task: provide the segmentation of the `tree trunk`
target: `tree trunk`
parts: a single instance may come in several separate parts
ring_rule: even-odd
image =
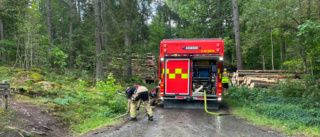
[[[272,50],[271,48],[272,52],[271,50],[272,58],[272,70],[274,70],[274,58],[273,49],[273,45],[272,32],[272,28],[271,30],[271,44]]]
[[[307,59],[305,51],[303,56],[302,56],[304,67],[304,72],[307,72],[308,69],[307,64]]]
[[[320,0],[318,0],[318,7],[319,17],[319,21],[320,19]]]
[[[125,22],[126,27],[125,36],[125,50],[127,54],[126,57],[126,63],[127,63],[125,67],[126,75],[127,75],[126,78],[127,81],[130,81],[132,75],[131,62],[131,41],[132,43],[131,38],[130,32],[131,28],[131,22],[126,19]]]
[[[72,15],[73,17],[72,13],[73,15],[72,10],[72,0],[69,0],[69,69],[72,69],[73,67],[73,46],[72,42],[73,42],[72,38],[73,32],[73,26]]]
[[[280,66],[283,62],[283,48],[282,50],[283,46],[281,44],[282,44],[282,40],[283,36],[280,31],[280,51],[281,62]]]
[[[222,9],[223,8],[222,1],[224,0],[219,0],[219,22],[220,32],[220,36],[223,36],[223,25],[222,12],[223,12]]]
[[[237,63],[237,68],[238,70],[242,70],[242,66],[243,62],[242,63],[241,47],[240,29],[239,18],[239,9],[237,0],[232,0],[233,6],[233,13],[234,27],[235,35],[236,47]]]
[[[107,48],[106,47],[106,46],[108,39],[107,34],[108,24],[106,10],[107,10],[107,6],[105,2],[103,2],[101,3],[101,7],[102,23],[102,32],[103,30],[102,35],[102,40],[103,44],[102,42],[103,47]]]
[[[0,41],[4,40],[4,33],[3,26],[3,22],[0,16]],[[6,60],[5,52],[1,52],[0,55],[2,62],[5,62]],[[5,49],[5,46],[2,44],[0,44],[0,50],[1,48]],[[2,0],[0,0],[0,5],[2,11]]]
[[[313,62],[312,64],[313,60],[311,57],[310,62],[310,67],[311,75],[313,76],[314,75],[313,70]]]
[[[311,18],[311,0],[304,0],[306,1],[306,5],[307,9],[306,7],[307,11],[307,20],[310,20]]]
[[[267,70],[265,68],[265,59],[264,52],[262,58],[263,56],[263,70]]]
[[[51,4],[51,0],[47,0],[47,27],[49,39],[50,44],[54,44],[53,28],[52,17],[52,11]],[[51,49],[51,46],[49,46],[49,49]]]
[[[100,54],[102,50],[101,31],[101,1],[99,0],[95,0],[95,44],[96,62],[96,77],[94,78],[98,79],[103,80],[103,73],[102,58],[101,60]]]
[[[3,24],[2,19],[0,19],[0,41],[4,40],[4,35]],[[5,51],[1,52],[1,58],[2,62],[5,62],[6,60],[5,52],[3,52]],[[4,44],[1,44],[0,47],[1,48],[5,49],[5,48]],[[1,2],[0,4],[1,6]]]
[[[284,49],[285,57],[285,61],[287,61],[287,45],[286,40],[285,38],[284,45]]]
[[[81,7],[80,0],[77,0],[77,6],[78,4],[77,8],[78,6],[78,12],[79,22],[79,26],[81,26],[81,12],[80,5]]]
[[[92,11],[91,10],[91,5],[90,7],[91,3],[91,0],[88,0],[88,12]]]
[[[107,11],[107,6],[105,2],[107,1],[103,1],[101,4],[101,11],[102,19],[101,17],[102,21],[102,35],[101,37],[102,45],[104,48],[106,55],[108,50],[107,44],[108,40],[107,32],[108,28],[107,13],[106,15]],[[108,64],[104,64],[106,65],[103,67],[108,68]],[[108,58],[107,59],[108,61]]]

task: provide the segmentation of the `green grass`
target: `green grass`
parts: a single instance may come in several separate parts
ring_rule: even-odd
[[[120,94],[119,91],[124,90],[115,80],[111,74],[106,81],[98,81],[94,86],[93,81],[94,80],[89,78],[87,74],[68,71],[63,75],[58,75],[53,72],[48,73],[39,69],[35,69],[36,72],[23,72],[18,69],[4,67],[0,67],[0,75],[2,79],[11,82],[11,87],[22,88],[25,90],[15,92],[20,92],[20,94],[13,94],[12,97],[20,101],[31,103],[37,105],[42,106],[42,109],[46,109],[50,111],[52,115],[56,116],[64,124],[70,126],[70,132],[77,134],[80,134],[96,128],[117,122],[111,119],[126,112],[126,99],[124,93]],[[11,78],[15,76],[20,77],[23,75],[28,75],[31,74],[36,74],[35,78],[29,76],[30,80],[12,80]],[[0,111],[1,116],[0,121],[1,123],[6,124],[4,113]],[[40,87],[46,82],[50,83],[51,87],[47,88]]]
[[[6,125],[11,124],[11,120],[16,116],[16,114],[13,110],[9,110],[5,111],[4,108],[1,107],[0,110],[0,126],[2,126]]]
[[[298,128],[294,129],[293,130],[291,125],[297,125],[296,121],[280,120],[276,119],[268,117],[268,116],[261,114],[258,113],[253,109],[244,105],[245,106],[239,106],[239,100],[236,100],[226,99],[227,103],[228,101],[228,105],[232,110],[231,112],[234,116],[248,120],[255,125],[263,126],[267,126],[274,130],[282,132],[286,134],[287,135],[299,135],[303,134],[309,136],[320,136],[320,128],[318,127],[312,127],[299,124]]]
[[[104,81],[99,81],[93,85],[94,81],[86,71],[79,72],[73,71],[67,71],[62,75],[52,72],[48,73],[41,69],[35,69],[31,72],[18,73],[22,70],[12,68],[0,67],[0,76],[11,83],[11,87],[22,88],[25,90],[15,92],[20,92],[20,94],[13,94],[12,97],[20,101],[26,102],[41,106],[42,109],[49,110],[51,114],[59,118],[62,123],[70,127],[70,132],[79,135],[102,126],[118,123],[120,120],[113,120],[113,118],[123,114],[126,112],[127,102],[123,91],[128,87],[130,87],[136,84],[145,85],[150,90],[156,89],[156,85],[143,84],[141,78],[135,78],[133,83],[126,83],[124,82],[120,85],[111,75]],[[36,77],[31,77],[31,79],[23,82],[15,82],[11,78],[16,75],[19,76],[32,73],[32,74],[36,73]],[[46,83],[50,83],[51,87],[47,88],[42,87]]]
[[[275,130],[280,131],[288,135],[299,135],[316,136],[320,136],[320,100],[312,98],[290,97],[278,96],[282,93],[276,93],[272,90],[260,89],[255,89],[251,90],[246,88],[240,88],[230,87],[229,97],[225,99],[232,111],[232,114],[238,117],[251,121],[254,125],[267,126]]]

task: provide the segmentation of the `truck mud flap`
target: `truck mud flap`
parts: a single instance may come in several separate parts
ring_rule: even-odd
[[[205,109],[204,104],[204,100],[197,100],[191,101],[181,100],[177,100],[165,99],[163,103],[165,109],[166,108],[170,108],[187,109]],[[207,101],[207,109],[219,109],[219,102],[217,101]]]

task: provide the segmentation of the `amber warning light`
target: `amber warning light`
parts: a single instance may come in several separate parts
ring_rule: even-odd
[[[185,46],[187,47],[183,47],[183,49],[188,50],[198,50],[200,48],[197,46]]]

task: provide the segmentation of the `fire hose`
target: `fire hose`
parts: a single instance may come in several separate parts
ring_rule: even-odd
[[[112,119],[117,119],[125,116],[129,114],[129,112],[126,113]],[[139,110],[140,107],[142,102],[141,103],[141,99],[138,103],[139,103],[138,108],[135,110]],[[129,111],[130,109],[131,104],[131,100],[129,104],[130,104],[129,107]]]
[[[207,113],[219,116],[226,115],[231,115],[229,114],[225,114],[219,113],[211,112],[207,110],[207,102],[206,97],[207,99],[206,94],[206,90],[204,90],[204,98],[205,110]]]

